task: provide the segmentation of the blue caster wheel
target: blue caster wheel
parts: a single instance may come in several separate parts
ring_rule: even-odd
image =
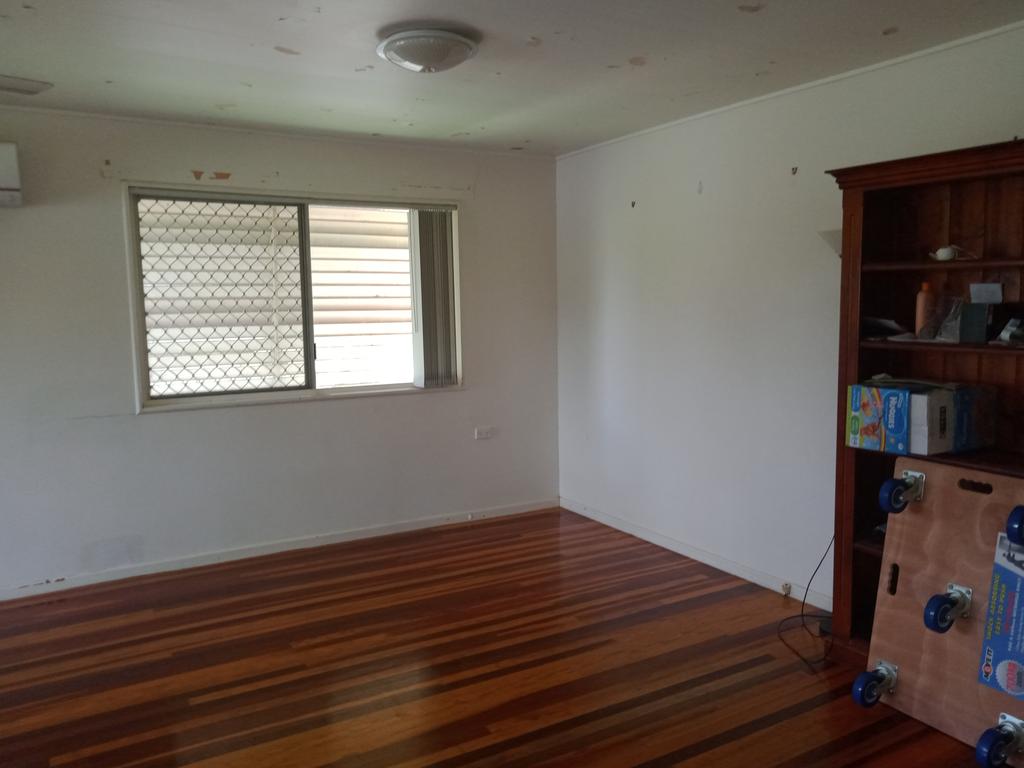
[[[935,595],[929,599],[924,611],[924,623],[927,628],[938,633],[945,633],[952,627],[955,621],[958,602],[956,598],[947,594]]]
[[[882,686],[886,679],[884,674],[878,671],[866,671],[859,674],[855,680],[852,689],[852,698],[860,707],[869,708],[875,706],[880,700],[882,693]]]
[[[998,728],[990,728],[983,733],[976,745],[976,761],[978,765],[988,767],[1004,766],[1007,762],[1009,748],[1014,740],[1013,734]]]
[[[1011,543],[1024,546],[1024,506],[1018,505],[1011,512],[1008,518],[1006,529],[1006,533],[1008,538]]]
[[[910,488],[910,484],[903,479],[891,478],[884,481],[879,492],[879,505],[884,512],[891,513],[898,513],[903,511],[907,506],[909,501],[905,496],[905,492]]]

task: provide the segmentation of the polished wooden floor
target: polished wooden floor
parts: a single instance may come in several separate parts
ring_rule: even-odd
[[[203,768],[454,766],[787,766],[970,766],[970,750],[884,707],[864,712],[847,695],[853,672],[833,664],[813,674],[776,639],[776,622],[797,608],[791,600],[565,511],[554,510],[258,558],[0,604],[0,767],[37,766],[199,766]]]

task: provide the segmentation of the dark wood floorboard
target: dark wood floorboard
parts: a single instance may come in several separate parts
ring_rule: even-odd
[[[566,511],[551,510],[149,576],[0,604],[0,767],[99,767],[296,768],[622,766],[743,766],[799,768],[818,766],[971,766],[971,750],[883,706],[867,711],[854,707],[848,694],[854,671],[832,664],[813,674],[776,639],[776,622],[799,608],[796,602]],[[791,635],[813,653],[818,650],[799,630]]]

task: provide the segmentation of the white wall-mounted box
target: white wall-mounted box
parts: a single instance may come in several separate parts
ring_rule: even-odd
[[[0,207],[13,207],[22,205],[22,196],[16,144],[12,143],[0,143]]]

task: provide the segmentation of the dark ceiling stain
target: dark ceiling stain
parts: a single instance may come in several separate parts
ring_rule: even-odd
[[[756,77],[762,77],[767,75],[771,73],[767,70],[760,70],[754,73],[755,78]]]
[[[628,63],[633,66],[640,67],[647,65],[647,56],[637,55],[639,56],[634,56],[629,59]]]
[[[287,55],[299,55],[302,53],[297,50],[283,46],[274,46],[274,50],[280,53]]]
[[[247,88],[252,88],[254,87],[252,83],[247,82],[243,81],[240,81],[240,85]]]
[[[882,36],[888,36],[896,34],[900,29],[896,26],[891,26],[886,28],[882,32]]]
[[[605,66],[609,69],[620,69],[622,65],[614,64],[610,64]]]
[[[747,13],[758,13],[766,7],[764,3],[755,3],[753,4],[742,4],[737,6],[737,8],[740,12]]]
[[[513,146],[508,148],[511,151],[520,151],[524,150],[524,147],[520,146]]]
[[[543,39],[537,36],[530,36],[527,40],[527,45],[534,47],[540,47],[543,43]]]

